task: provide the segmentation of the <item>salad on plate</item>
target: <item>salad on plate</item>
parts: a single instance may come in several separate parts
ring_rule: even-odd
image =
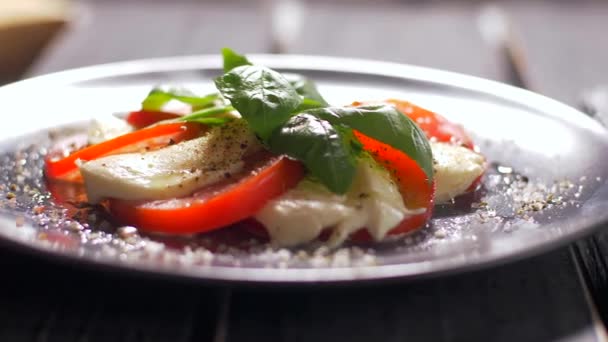
[[[247,58],[229,49],[223,49],[224,74],[215,79],[217,92],[201,96],[183,89],[157,87],[142,101],[142,108],[108,122],[95,120],[88,129],[85,143],[58,144],[45,158],[45,178],[55,189],[81,182],[85,192],[78,197],[82,203],[99,206],[121,225],[134,227],[143,232],[177,235],[201,234],[238,225],[258,237],[267,237],[273,245],[289,247],[322,240],[328,247],[336,247],[347,241],[381,241],[390,235],[403,235],[423,228],[432,215],[434,204],[452,201],[455,197],[477,190],[486,167],[486,160],[462,127],[437,114],[408,102],[396,99],[356,101],[345,105],[330,104],[321,95],[312,80],[296,74],[283,74],[266,67],[252,64]]]

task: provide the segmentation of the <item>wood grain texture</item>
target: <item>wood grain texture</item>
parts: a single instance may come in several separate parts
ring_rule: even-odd
[[[151,341],[211,341],[215,332],[217,315],[223,298],[221,289],[165,281],[161,279],[129,276],[62,264],[56,264],[40,258],[0,250],[0,267],[3,271],[0,302],[0,341]]]
[[[518,263],[481,272],[409,284],[355,288],[315,290],[307,289],[288,291],[238,291],[234,294],[228,342],[250,341],[335,341],[338,336],[340,340],[357,341],[494,341],[596,341],[593,329],[589,324],[589,319],[578,280],[566,271],[572,265],[568,253],[556,252]]]
[[[604,323],[608,322],[608,234],[600,232],[588,238],[579,241],[573,246],[574,254],[578,261],[590,292],[596,306],[599,315]]]

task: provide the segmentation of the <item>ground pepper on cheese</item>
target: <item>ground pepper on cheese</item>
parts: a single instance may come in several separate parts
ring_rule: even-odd
[[[80,171],[83,177],[89,202],[96,203],[107,198],[117,198],[129,200],[164,199],[186,196],[200,188],[218,182],[239,172],[244,166],[243,157],[260,150],[262,146],[243,120],[237,119],[222,126],[213,127],[201,137],[153,151],[112,155],[80,164]]]
[[[436,142],[431,142],[431,146],[433,154],[436,186],[435,199],[435,203],[444,203],[453,199],[457,196],[466,193],[473,182],[485,172],[485,159],[482,155],[464,147],[452,144]]]

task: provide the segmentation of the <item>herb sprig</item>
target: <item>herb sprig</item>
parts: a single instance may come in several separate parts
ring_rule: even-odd
[[[360,144],[352,131],[355,130],[405,153],[421,167],[431,183],[433,177],[432,156],[430,145],[425,135],[413,121],[392,106],[332,107],[323,99],[313,82],[303,77],[297,77],[290,82],[284,75],[265,67],[254,65],[246,58],[229,49],[223,49],[225,74],[215,79],[216,86],[224,98],[228,99],[270,151],[280,154],[285,154],[302,162],[313,176],[335,193],[345,193],[350,187],[355,176],[356,162],[360,149],[352,147]]]
[[[431,148],[425,134],[411,119],[390,105],[361,106],[357,107],[332,107],[321,95],[313,81],[301,75],[280,73],[267,67],[252,64],[247,58],[227,48],[222,49],[224,74],[215,79],[215,84],[219,92],[200,97],[183,90],[155,88],[142,103],[145,110],[160,110],[169,100],[176,100],[192,105],[194,112],[177,120],[190,121],[211,125],[220,125],[230,120],[224,113],[237,110],[249,126],[271,152],[287,155],[302,162],[312,176],[334,192],[340,194],[348,191],[355,176],[358,158],[362,150],[361,144],[354,133],[355,131],[386,144],[406,154],[420,166],[432,183],[433,169]]]
[[[172,100],[176,100],[191,105],[194,110],[197,110],[214,106],[219,97],[219,93],[214,93],[203,96],[198,96],[191,92],[185,89],[156,87],[151,90],[146,98],[142,102],[142,110],[151,111],[161,111],[166,104]]]

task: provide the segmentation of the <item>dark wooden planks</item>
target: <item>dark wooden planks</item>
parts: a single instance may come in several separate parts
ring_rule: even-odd
[[[578,280],[567,272],[558,271],[572,265],[568,254],[558,251],[540,257],[490,270],[440,279],[417,282],[411,284],[345,288],[257,291],[236,291],[233,298],[228,341],[333,341],[337,340],[362,341],[546,341],[554,340],[575,341],[596,341]]]
[[[101,341],[212,341],[217,323],[218,312],[224,300],[222,289],[165,281],[161,279],[129,276],[67,265],[51,263],[40,258],[0,251],[0,266],[3,271],[0,296],[0,341]]]
[[[575,254],[581,266],[582,270],[598,312],[604,322],[608,322],[608,233],[601,231],[588,238],[579,241],[574,245]]]

